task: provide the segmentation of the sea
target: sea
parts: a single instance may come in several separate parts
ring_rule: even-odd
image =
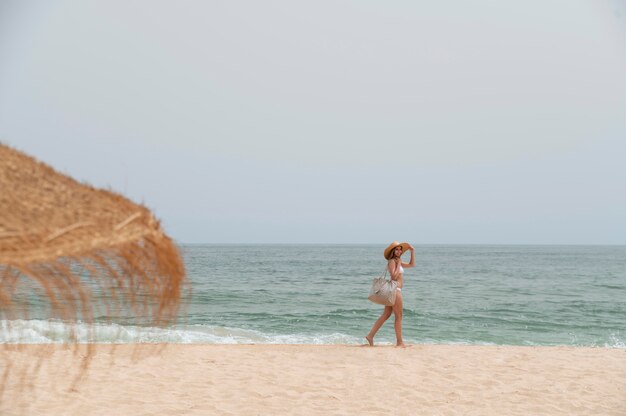
[[[403,295],[403,334],[405,342],[415,344],[575,346],[626,348],[626,246],[474,245],[415,245],[415,268],[405,269]],[[252,245],[218,244],[180,245],[192,291],[184,297],[178,322],[164,327],[117,322],[102,316],[94,323],[80,323],[72,327],[81,342],[111,343],[295,344],[360,344],[384,308],[367,300],[372,280],[382,274],[387,263],[382,254],[386,244],[258,244]],[[65,342],[69,326],[60,320],[33,319],[0,320],[0,343],[50,343]],[[376,335],[375,343],[395,344],[393,315]],[[408,252],[402,260],[410,261]]]

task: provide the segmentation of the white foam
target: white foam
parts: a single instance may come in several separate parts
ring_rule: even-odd
[[[626,348],[626,341],[622,339],[620,339],[618,334],[612,333],[611,333],[609,337],[610,338],[610,342],[605,344],[604,346],[608,348]]]
[[[200,344],[311,344],[315,345],[336,344],[358,345],[365,343],[364,338],[338,333],[322,334],[270,334],[255,330],[248,329],[202,325],[177,326],[164,328],[154,327],[126,326],[113,323],[102,323],[90,324],[84,323],[68,324],[60,321],[44,320],[0,320],[0,343],[11,344],[37,344],[60,343],[71,341],[82,343],[159,343]],[[418,340],[406,339],[407,343],[415,344],[488,345],[498,345],[490,342],[475,342],[459,340],[436,340],[427,338]],[[626,348],[626,342],[617,333],[611,333],[608,341],[600,345],[609,348]],[[392,345],[394,340],[384,336],[376,338],[376,343],[380,345]],[[523,345],[542,345],[527,340]],[[591,346],[587,345],[572,344],[582,346]]]
[[[256,330],[199,325],[165,328],[130,326],[124,326],[116,324],[89,324],[83,323],[69,324],[58,321],[34,320],[15,320],[11,321],[1,320],[0,325],[0,343],[17,344],[15,343],[30,344],[61,343],[72,340],[82,343],[179,343],[183,344],[196,343],[220,344],[353,344],[361,342],[358,338],[339,333],[327,334],[266,334]]]

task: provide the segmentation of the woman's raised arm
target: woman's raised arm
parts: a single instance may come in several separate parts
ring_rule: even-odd
[[[415,263],[415,258],[414,247],[411,245],[409,245],[409,249],[411,253],[410,263],[402,263],[402,266],[405,268],[409,268],[414,267]]]

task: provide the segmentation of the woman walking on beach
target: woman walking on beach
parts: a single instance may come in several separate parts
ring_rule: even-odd
[[[390,317],[393,311],[395,318],[394,327],[396,335],[396,345],[400,347],[405,347],[402,336],[402,310],[403,306],[402,293],[404,268],[413,268],[415,259],[413,246],[407,242],[401,243],[394,241],[384,250],[384,256],[388,261],[387,268],[393,281],[398,281],[396,299],[393,306],[386,306],[382,314],[374,324],[369,334],[365,337],[371,347],[374,345],[374,337],[386,320]],[[401,259],[402,254],[410,249],[411,254],[410,263],[403,263]]]

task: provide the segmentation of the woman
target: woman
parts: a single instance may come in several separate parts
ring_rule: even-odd
[[[386,306],[382,314],[374,324],[369,334],[365,337],[371,347],[374,345],[374,337],[386,320],[390,317],[393,311],[395,318],[394,326],[396,335],[396,345],[399,347],[405,347],[402,336],[402,314],[403,302],[402,297],[403,277],[404,269],[414,267],[414,249],[412,245],[406,242],[402,243],[394,241],[384,250],[384,256],[388,261],[387,268],[393,281],[398,281],[396,299],[393,306]],[[409,249],[411,254],[410,263],[403,263],[401,259],[402,254]]]

